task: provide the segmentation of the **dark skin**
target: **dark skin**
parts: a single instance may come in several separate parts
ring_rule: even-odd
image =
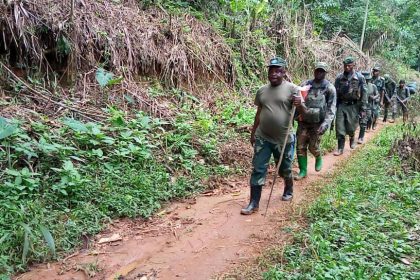
[[[399,88],[402,89],[405,87],[405,83],[399,83]],[[407,100],[408,99],[403,99],[405,100],[400,100],[401,103],[405,104]]]
[[[276,87],[282,84],[283,81],[286,74],[286,69],[283,67],[273,66],[268,68],[268,79],[272,87]],[[254,145],[255,143],[255,133],[260,121],[260,115],[262,108],[260,105],[257,109],[257,110],[252,129],[250,140],[251,144]],[[301,105],[301,101],[297,101],[295,103],[295,96],[293,102],[294,106],[299,106]],[[300,97],[298,97],[299,99],[300,100]],[[300,104],[298,105],[295,104]]]
[[[372,74],[373,76],[373,77],[377,78],[378,77],[380,72],[377,70],[373,70]]]
[[[344,73],[347,74],[352,73],[354,69],[355,65],[355,63],[351,63],[347,64],[344,64]]]

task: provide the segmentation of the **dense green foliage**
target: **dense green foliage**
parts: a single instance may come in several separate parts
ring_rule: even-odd
[[[202,18],[206,15],[211,15],[207,20],[213,22],[216,27],[235,43],[243,58],[254,58],[247,61],[251,64],[246,66],[245,71],[252,69],[260,69],[254,63],[262,60],[256,59],[262,54],[257,52],[253,54],[252,47],[257,47],[259,43],[275,50],[278,54],[282,54],[281,44],[276,44],[263,35],[271,32],[270,27],[278,25],[278,12],[282,11],[293,14],[306,10],[310,11],[316,34],[319,34],[322,38],[329,39],[339,32],[347,35],[354,41],[359,43],[361,39],[366,4],[367,0],[295,0],[291,1],[279,0],[270,1],[264,0],[230,0],[208,1],[196,0],[192,1],[184,0],[161,0],[161,4],[173,10],[181,10],[188,9],[198,17]],[[371,51],[371,55],[379,55],[406,63],[416,70],[420,69],[420,13],[417,0],[370,0],[367,21],[363,51]]]
[[[130,119],[126,118],[123,112],[110,108],[109,112],[112,116],[105,124],[87,123],[68,118],[56,121],[48,120],[33,122],[0,119],[0,167],[0,241],[0,275],[24,267],[28,262],[45,260],[58,253],[69,251],[79,244],[82,235],[91,235],[98,232],[112,218],[124,216],[133,217],[140,216],[147,217],[160,207],[162,202],[175,197],[182,197],[203,189],[202,179],[235,171],[235,166],[225,166],[220,159],[219,147],[228,140],[243,137],[235,132],[234,126],[248,124],[252,121],[254,110],[242,106],[239,111],[236,103],[224,104],[217,116],[197,107],[189,109],[190,102],[186,102],[182,111],[172,122],[149,117],[141,113]]]
[[[418,8],[418,1],[414,0],[389,0],[385,1],[377,0],[369,0],[369,7],[364,44],[363,50],[367,51],[386,33],[386,39],[379,45],[378,52],[387,58],[399,60],[404,62],[415,69],[419,69],[420,65],[420,11]],[[318,32],[324,37],[328,38],[339,32],[343,32],[356,42],[360,42],[365,12],[366,0],[345,1],[339,0],[331,0],[325,1],[313,0],[311,1],[302,1],[305,7],[310,9]]]
[[[399,160],[396,155],[389,157],[389,151],[394,140],[400,138],[404,131],[420,135],[420,130],[408,130],[401,126],[385,127],[383,132],[357,154],[341,169],[336,172],[336,177],[325,187],[324,192],[308,210],[309,228],[295,234],[295,242],[284,249],[283,262],[274,266],[264,275],[266,279],[418,279],[420,270],[418,233],[419,223],[418,216],[419,206],[420,174],[416,172],[406,174],[402,172]]]

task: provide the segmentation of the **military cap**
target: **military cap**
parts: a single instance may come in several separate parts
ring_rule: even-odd
[[[350,64],[355,62],[355,58],[351,56],[349,56],[345,58],[343,62],[345,64]]]
[[[399,81],[399,84],[405,84],[406,83],[405,80],[403,80],[403,79]]]
[[[368,80],[372,79],[372,76],[370,71],[363,71],[361,72],[363,76],[364,76],[366,80]]]
[[[284,59],[279,57],[277,57],[270,59],[270,61],[268,67],[287,67],[287,63]]]
[[[389,74],[385,74],[384,77],[385,79],[389,79],[390,77],[390,75]]]
[[[380,71],[381,70],[379,66],[375,66],[371,69],[374,71]]]
[[[317,62],[315,66],[315,69],[321,69],[325,71],[326,72],[327,72],[329,71],[329,67],[327,63],[323,62]]]

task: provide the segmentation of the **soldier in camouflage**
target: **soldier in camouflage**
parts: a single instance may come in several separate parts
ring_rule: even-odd
[[[344,72],[338,75],[335,81],[335,86],[337,94],[336,132],[338,147],[334,154],[336,156],[342,155],[344,150],[345,140],[345,136],[349,134],[350,142],[350,148],[354,150],[356,143],[354,136],[359,123],[359,117],[364,118],[366,117],[367,103],[367,94],[366,96],[367,88],[365,78],[359,73],[354,70],[355,64],[355,59],[352,57],[347,57],[343,62],[344,68]]]
[[[371,106],[372,110],[372,115],[371,122],[368,121],[367,129],[373,128],[371,129],[375,130],[376,129],[376,125],[378,117],[379,117],[381,98],[383,96],[385,88],[385,80],[384,78],[380,76],[380,67],[376,66],[372,69],[372,74],[373,78],[371,82],[375,85],[378,91],[379,96],[379,100],[375,100],[368,106]]]
[[[365,118],[360,118],[360,128],[358,140],[358,144],[362,144],[364,140],[364,137],[366,129],[369,128],[373,121],[371,120],[376,117],[374,117],[375,103],[379,103],[380,96],[377,89],[376,85],[371,82],[372,80],[372,76],[370,72],[368,71],[363,71],[362,74],[365,78],[367,85],[367,91],[368,105]]]
[[[325,78],[328,71],[328,64],[320,62],[315,65],[314,76],[314,80],[309,80],[303,83],[302,86],[310,85],[311,87],[306,97],[304,96],[306,109],[297,114],[298,125],[297,130],[297,152],[299,168],[300,169],[299,173],[295,178],[295,180],[299,180],[307,176],[307,150],[309,150],[316,159],[315,165],[315,169],[318,173],[322,167],[322,159],[320,147],[320,143],[321,137],[329,127],[334,118],[336,110],[336,91],[334,85],[327,80]]]
[[[408,120],[408,109],[407,104],[410,97],[410,92],[409,88],[405,86],[405,80],[400,80],[399,83],[399,87],[395,90],[393,106],[393,115],[392,117],[394,121],[398,113],[398,111],[402,110],[403,114],[403,122],[405,125]]]
[[[395,81],[391,78],[389,74],[385,74],[384,77],[385,81],[385,85],[383,93],[381,99],[381,104],[383,105],[384,109],[384,115],[383,122],[387,121],[388,114],[388,110],[392,107],[392,103],[393,95],[395,91],[396,85]],[[393,122],[393,119],[392,121],[389,122]]]

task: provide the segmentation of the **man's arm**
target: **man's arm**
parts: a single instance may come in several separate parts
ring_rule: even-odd
[[[360,98],[361,103],[360,112],[364,114],[365,114],[368,107],[368,101],[367,90],[367,86],[366,81],[364,77],[359,77],[360,80],[361,78],[361,100]]]
[[[260,121],[260,115],[262,107],[260,106],[258,106],[256,114],[254,119],[254,123],[252,129],[250,140],[251,144],[254,145],[255,143],[255,133]]]
[[[401,102],[406,103],[410,98],[410,90],[406,87],[407,88],[404,88],[405,92],[405,96],[406,98]]]
[[[327,128],[329,127],[333,120],[335,116],[336,110],[336,105],[337,99],[336,90],[335,88],[331,83],[328,87],[326,95],[327,108],[325,118],[321,126],[325,126]]]

